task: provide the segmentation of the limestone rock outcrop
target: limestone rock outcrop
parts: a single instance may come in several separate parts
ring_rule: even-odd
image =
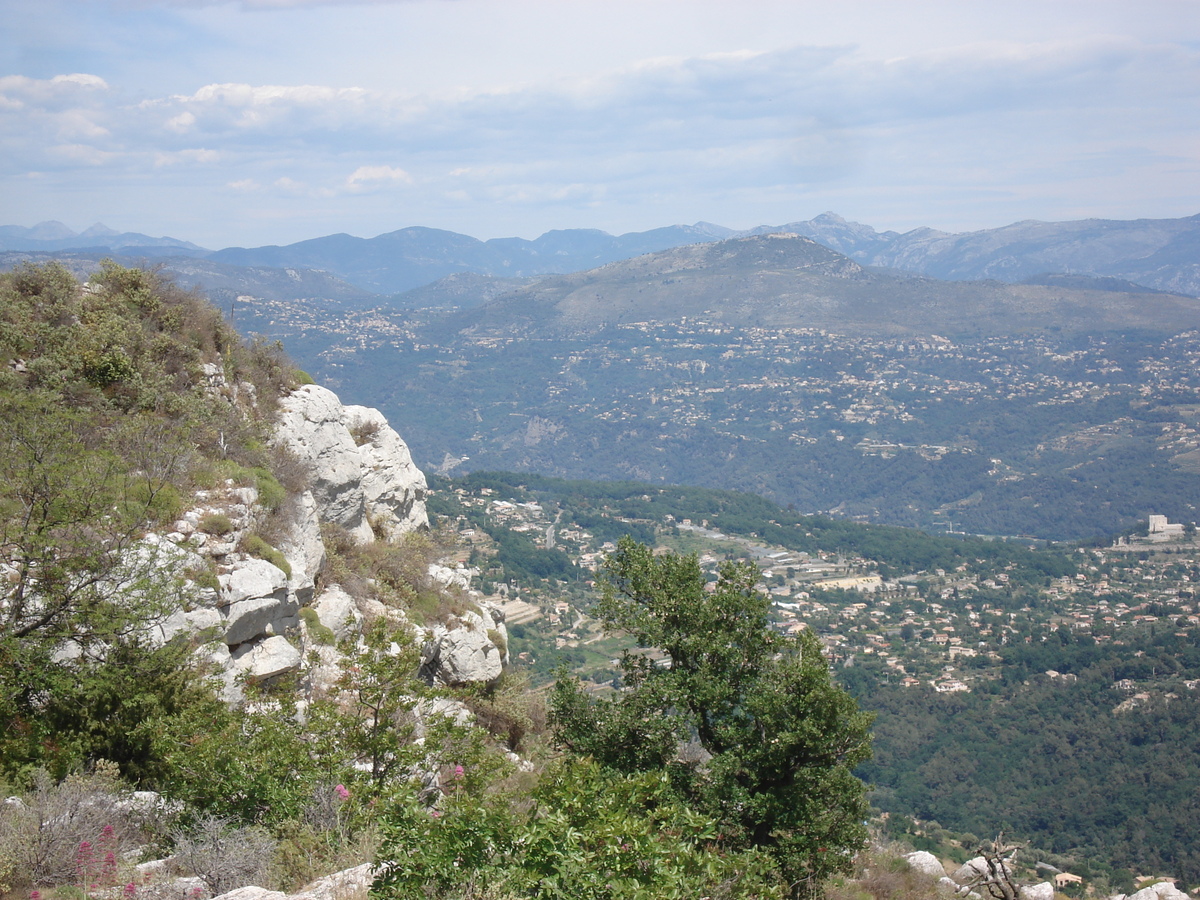
[[[282,398],[277,440],[299,458],[312,475],[311,490],[319,518],[343,526],[360,542],[371,542],[377,529],[388,538],[428,525],[424,502],[427,485],[423,474],[415,465],[405,444],[377,410],[343,405],[334,393],[316,385],[307,385]]]
[[[470,682],[489,683],[499,678],[507,658],[507,633],[501,612],[489,604],[480,604],[479,612],[468,611],[447,624],[437,624],[430,629],[422,651],[422,676],[432,682],[451,686]]]
[[[1142,889],[1128,896],[1125,900],[1189,900],[1188,895],[1168,882],[1160,882]]]
[[[358,543],[394,539],[429,524],[425,508],[426,482],[403,441],[376,409],[343,405],[332,391],[309,384],[282,398],[274,440],[289,451],[308,475],[308,488],[288,500],[286,529],[274,523],[276,547],[263,549],[259,529],[268,514],[258,505],[258,490],[231,480],[196,493],[193,506],[181,514],[166,537],[150,536],[140,553],[175,554],[168,570],[187,574],[189,599],[169,618],[153,623],[153,639],[162,643],[183,632],[212,638],[198,651],[223,674],[227,702],[243,700],[243,686],[299,670],[306,657],[317,661],[307,677],[310,688],[331,689],[342,671],[336,644],[359,636],[364,621],[383,616],[411,628],[403,611],[385,606],[370,595],[352,597],[338,585],[326,585],[317,597],[317,578],[327,562],[321,524],[329,521],[346,529]],[[429,681],[449,685],[497,680],[507,659],[507,632],[499,609],[474,607],[448,622],[432,625],[425,633],[422,674]],[[475,570],[432,565],[431,581],[467,600]]]

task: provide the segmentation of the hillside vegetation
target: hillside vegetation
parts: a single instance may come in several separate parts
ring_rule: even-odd
[[[60,266],[26,266],[0,279],[0,564],[0,783],[19,799],[0,808],[0,893],[82,884],[140,896],[138,859],[172,853],[178,873],[200,878],[210,895],[249,883],[292,889],[333,869],[375,860],[379,897],[496,897],[793,896],[853,867],[853,854],[865,844],[863,785],[849,771],[867,752],[866,722],[809,644],[770,632],[748,572],[730,569],[728,583],[710,597],[694,557],[669,557],[696,618],[678,622],[669,608],[684,599],[667,590],[640,640],[687,648],[698,668],[684,693],[710,693],[706,707],[678,721],[677,737],[703,719],[697,752],[680,754],[670,740],[646,757],[636,733],[619,734],[626,712],[578,691],[555,698],[549,709],[511,672],[482,684],[443,684],[423,675],[433,634],[481,621],[472,596],[431,578],[429,566],[446,550],[437,534],[356,537],[326,522],[321,534],[326,558],[313,593],[336,588],[359,612],[341,621],[342,641],[311,607],[273,641],[302,642],[308,663],[291,677],[248,678],[239,686],[248,703],[222,692],[216,661],[247,649],[247,641],[196,631],[160,631],[165,620],[232,591],[234,568],[252,558],[273,584],[293,580],[287,558],[272,545],[297,527],[308,473],[275,441],[275,409],[314,389],[291,391],[305,380],[273,345],[243,343],[207,302],[148,272],[107,264],[84,286]],[[199,520],[200,547],[241,532],[240,543],[207,557],[183,552],[189,540],[176,528],[198,497],[253,486],[252,530],[215,511]],[[583,716],[602,723],[638,765],[597,758],[568,737]],[[781,751],[761,754],[748,781],[735,765],[763,727],[779,735]],[[768,645],[792,688],[784,699],[748,672],[765,664]],[[720,623],[737,608],[753,611],[732,643]],[[676,704],[649,683],[638,704],[657,703],[664,718]],[[383,426],[377,422],[349,442],[368,444]],[[822,710],[822,728],[805,719],[808,707]],[[808,798],[801,809],[786,800],[799,792]]]

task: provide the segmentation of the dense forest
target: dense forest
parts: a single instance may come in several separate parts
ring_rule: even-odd
[[[1048,642],[1014,646],[1005,652],[1000,677],[989,690],[952,694],[885,684],[879,673],[859,664],[838,674],[865,707],[876,712],[874,758],[859,771],[874,787],[873,802],[880,810],[937,822],[951,829],[985,835],[1003,828],[1053,852],[1079,854],[1116,869],[1170,871],[1191,884],[1200,883],[1200,856],[1194,836],[1200,808],[1200,645],[1194,629],[1179,635],[1167,624],[1116,645],[1075,640],[1067,630]],[[1122,679],[1153,683],[1153,688],[1122,689]]]

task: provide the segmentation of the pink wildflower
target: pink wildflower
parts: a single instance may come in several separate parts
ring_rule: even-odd
[[[456,765],[454,771],[454,776],[456,780],[461,779],[464,774],[464,769],[462,765]]]
[[[343,800],[349,799],[350,793],[346,787],[342,783],[335,786],[334,790],[338,797]]]

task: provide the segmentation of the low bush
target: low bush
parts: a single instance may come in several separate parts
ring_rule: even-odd
[[[98,762],[89,774],[72,775],[56,785],[45,772],[36,774],[33,789],[15,803],[0,805],[0,873],[11,890],[28,889],[39,885],[74,883],[81,874],[108,879],[113,887],[127,854],[154,839],[158,810],[131,802],[130,788],[119,779],[115,763]]]
[[[202,518],[199,523],[198,527],[200,531],[206,534],[217,536],[225,536],[231,533],[234,529],[234,525],[228,516],[222,513],[210,513]]]
[[[207,815],[198,819],[190,829],[172,833],[175,840],[174,863],[190,874],[202,879],[213,896],[251,884],[262,887],[274,885],[272,866],[277,842],[264,830],[254,826],[237,826],[231,820],[217,816]]]
[[[241,540],[241,549],[252,556],[270,562],[285,573],[290,580],[292,573],[291,566],[281,551],[273,547],[257,534],[248,534]]]
[[[311,607],[305,607],[300,610],[299,616],[306,625],[310,637],[318,644],[325,646],[331,646],[336,644],[336,636],[332,630],[320,622],[317,612]]]

